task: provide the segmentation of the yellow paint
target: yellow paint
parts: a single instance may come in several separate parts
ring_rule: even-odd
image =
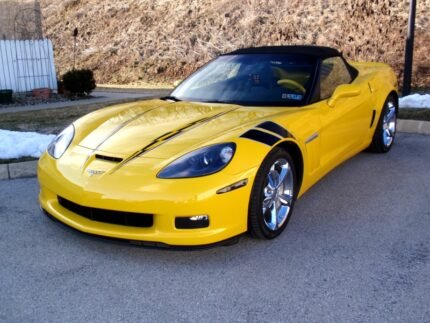
[[[332,98],[302,108],[262,107],[244,107],[232,105],[179,102],[175,103],[155,100],[119,105],[94,112],[76,121],[74,140],[62,157],[56,160],[46,153],[40,158],[38,172],[40,187],[40,203],[45,210],[62,222],[81,231],[94,234],[125,239],[158,242],[174,245],[202,245],[214,243],[247,232],[248,204],[255,175],[262,162],[272,147],[239,136],[264,121],[272,121],[284,127],[294,137],[282,139],[277,145],[289,140],[298,146],[303,156],[304,164],[303,181],[299,193],[299,197],[333,168],[370,145],[383,104],[390,93],[397,90],[396,78],[390,68],[383,64],[373,63],[354,63],[361,73],[352,84],[343,86]],[[157,173],[174,160],[193,150],[209,145],[224,142],[235,142],[237,147],[234,157],[226,168],[215,174],[198,178],[178,179],[158,179]],[[92,221],[70,212],[58,204],[57,195],[81,205],[104,209],[154,214],[154,225],[150,228],[129,227]],[[203,229],[177,230],[174,225],[175,216],[209,215],[210,227]],[[215,194],[218,189],[247,178],[248,185],[224,194]],[[94,158],[96,153],[112,157],[122,158],[125,162],[119,164]],[[371,129],[372,110],[376,110],[376,118]],[[146,150],[142,154],[138,153],[144,146]]]

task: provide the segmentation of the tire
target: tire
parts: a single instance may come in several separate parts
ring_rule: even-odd
[[[289,222],[297,194],[297,184],[295,166],[291,155],[286,151],[280,148],[274,148],[265,158],[257,173],[251,193],[248,218],[248,231],[252,237],[262,239],[272,239],[281,234]]]
[[[389,96],[386,101],[380,115],[378,122],[369,150],[375,153],[387,153],[391,148],[394,142],[396,132],[397,124],[397,113],[398,109],[397,102],[393,96]]]

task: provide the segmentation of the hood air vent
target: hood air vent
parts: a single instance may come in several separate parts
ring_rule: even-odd
[[[123,161],[123,158],[121,158],[109,156],[97,154],[95,156],[96,159],[107,161],[110,162],[119,163]]]

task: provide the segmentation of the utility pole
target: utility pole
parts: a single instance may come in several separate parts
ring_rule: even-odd
[[[37,39],[43,39],[43,35],[42,20],[41,14],[40,1],[35,0],[35,7],[34,11],[36,16],[35,18],[35,22],[37,31]]]
[[[409,95],[411,90],[411,84],[413,61],[414,38],[415,28],[416,6],[416,0],[410,0],[409,16],[408,23],[408,27],[406,43],[405,54],[404,74],[403,81],[403,88],[402,92],[403,96]]]
[[[73,59],[73,70],[75,70],[76,56],[76,48],[78,32],[78,28],[75,28],[73,31],[74,42]]]

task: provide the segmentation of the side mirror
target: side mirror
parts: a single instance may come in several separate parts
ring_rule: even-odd
[[[339,85],[335,90],[333,94],[329,100],[328,99],[328,104],[330,107],[334,107],[339,100],[343,98],[355,97],[361,94],[361,90],[359,86],[351,84],[342,84],[344,85]]]
[[[173,86],[176,87],[181,83],[181,80],[176,80],[173,82]]]

